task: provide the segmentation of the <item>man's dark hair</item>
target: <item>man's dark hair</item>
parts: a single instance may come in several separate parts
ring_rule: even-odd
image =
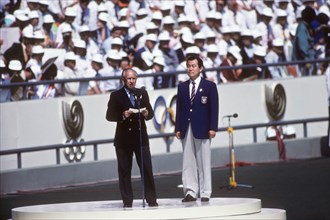
[[[197,60],[198,62],[199,69],[200,68],[204,67],[203,66],[203,60],[198,56],[200,55],[189,55],[186,59],[186,63],[187,65],[188,61]]]
[[[316,19],[316,13],[314,9],[308,6],[302,11],[301,15],[302,19],[303,20],[309,24],[315,19]]]

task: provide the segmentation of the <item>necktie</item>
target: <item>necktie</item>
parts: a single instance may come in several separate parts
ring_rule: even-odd
[[[133,106],[135,106],[135,104],[134,93],[132,92],[128,93],[130,94],[130,100]]]
[[[195,84],[196,84],[193,80],[192,84],[192,86],[193,84],[190,98],[191,106],[193,104],[193,100],[194,100],[196,94],[195,93]]]

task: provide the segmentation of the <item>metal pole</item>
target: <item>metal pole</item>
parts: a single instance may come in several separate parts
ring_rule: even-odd
[[[142,200],[143,208],[145,208],[145,195],[144,172],[144,164],[143,153],[142,136],[141,116],[140,105],[141,97],[140,97],[136,99],[138,107],[138,119],[139,123],[140,139],[140,155],[141,163],[140,161],[141,167],[141,173],[142,191]]]

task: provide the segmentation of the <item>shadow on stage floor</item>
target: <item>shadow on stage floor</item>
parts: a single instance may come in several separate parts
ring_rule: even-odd
[[[238,187],[234,189],[220,188],[227,185],[229,180],[229,169],[226,167],[214,168],[212,173],[213,187],[213,192],[212,197],[225,197],[256,198],[260,199],[262,203],[262,207],[284,209],[286,209],[287,219],[330,219],[330,157],[324,158],[320,158],[301,160],[291,160],[273,163],[255,164],[244,166],[236,167],[236,181],[240,184],[254,185],[253,189],[242,187]],[[1,195],[0,206],[0,219],[11,219],[11,208],[24,206],[44,204],[73,202],[92,201],[120,200],[120,196],[117,181],[98,183],[81,186],[70,186],[59,189],[51,189],[39,191],[19,192],[15,194],[5,195]],[[174,173],[155,176],[158,198],[183,198],[182,189],[177,187],[181,182],[181,173]],[[137,178],[133,183],[135,195],[135,199],[141,198],[141,191],[140,182]]]

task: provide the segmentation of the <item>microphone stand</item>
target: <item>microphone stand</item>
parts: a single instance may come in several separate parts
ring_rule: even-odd
[[[244,187],[249,188],[253,188],[255,187],[251,185],[241,184],[237,183],[235,179],[235,155],[233,141],[233,129],[230,124],[230,121],[231,117],[237,117],[237,113],[236,116],[234,113],[234,116],[224,116],[228,118],[228,126],[227,130],[229,137],[229,159],[231,166],[230,165],[229,181],[229,185],[223,186],[225,187],[219,187],[222,188],[226,187],[229,189],[233,189],[237,187]]]
[[[142,190],[142,204],[144,209],[145,207],[145,194],[144,177],[144,164],[143,153],[142,136],[141,116],[140,106],[142,97],[142,96],[142,92],[139,98],[137,94],[135,97],[137,103],[138,111],[139,133],[140,149],[140,158],[141,162],[140,163],[141,168],[141,172]]]

